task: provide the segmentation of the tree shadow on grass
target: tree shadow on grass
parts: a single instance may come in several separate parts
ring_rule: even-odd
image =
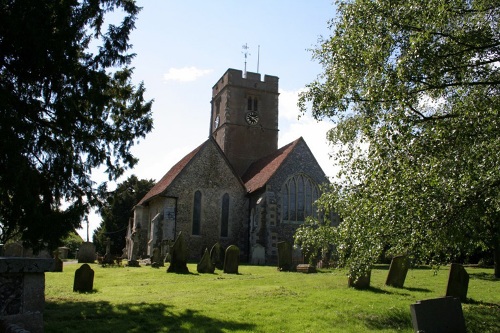
[[[491,274],[483,272],[468,272],[471,279],[477,279],[489,281],[500,281],[500,278],[497,278],[493,275],[495,274]]]
[[[160,303],[142,303],[112,304],[108,302],[67,302],[61,303],[47,302],[44,313],[45,333],[68,332],[76,333],[81,332],[159,332],[205,332],[252,331],[256,329],[254,324],[236,321],[214,319],[201,314],[195,310],[187,309],[182,312],[176,311],[173,306]]]
[[[500,304],[488,303],[479,301],[475,301],[472,299],[468,299],[467,306],[463,307],[463,310],[467,328],[469,332],[482,332],[484,333],[489,332],[493,333],[500,332]]]

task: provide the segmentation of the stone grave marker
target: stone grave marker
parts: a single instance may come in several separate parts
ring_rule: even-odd
[[[78,263],[94,263],[96,259],[96,253],[94,244],[91,242],[84,242],[80,245],[78,253]]]
[[[153,250],[153,254],[151,258],[151,263],[152,267],[164,267],[164,257],[161,255],[160,250],[158,247],[154,247]]]
[[[23,246],[19,243],[15,242],[16,243],[11,243],[4,245],[4,256],[7,257],[23,257],[24,251],[24,250]]]
[[[182,232],[179,232],[178,236],[170,250],[171,258],[169,268],[168,266],[167,272],[180,273],[189,273],[187,266],[187,257],[188,259],[187,249]]]
[[[293,249],[291,244],[285,241],[282,241],[277,243],[278,253],[278,270],[283,271],[291,271],[293,267],[292,262],[292,255]]]
[[[217,269],[222,270],[224,266],[224,263],[225,249],[217,242],[212,248],[210,252],[210,257],[213,263]]]
[[[239,258],[240,251],[238,247],[234,245],[230,245],[226,250],[225,254],[224,265],[224,273],[231,274],[238,274]]]
[[[315,266],[308,264],[300,264],[296,266],[296,270],[297,272],[306,273],[316,273],[317,271]]]
[[[371,271],[370,271],[365,275],[360,277],[356,280],[350,276],[349,275],[348,282],[348,287],[352,287],[356,289],[366,289],[370,287]]]
[[[449,296],[456,297],[460,299],[460,301],[465,302],[467,298],[467,294],[469,281],[469,275],[463,266],[459,264],[452,263],[450,268],[448,281],[445,296]]]
[[[93,292],[94,272],[89,265],[85,263],[79,268],[75,272],[73,291],[76,292]]]
[[[265,264],[265,248],[260,244],[256,244],[252,247],[251,256],[251,264],[254,265],[261,265]]]
[[[53,271],[56,272],[63,272],[63,262],[59,257],[59,250],[56,250],[52,253],[54,254],[54,258],[55,266]]]
[[[466,331],[465,321],[460,301],[458,298],[450,297],[443,297],[434,299],[422,300],[410,305],[410,310],[414,332],[437,333],[465,333]]]
[[[409,259],[405,256],[395,256],[391,261],[391,262],[387,278],[385,283],[386,285],[398,288],[402,288],[404,284],[407,274],[409,266]]]
[[[210,255],[207,248],[206,248],[204,253],[200,261],[197,266],[197,272],[200,273],[208,273],[213,274],[215,270],[215,266],[214,266],[210,257]]]

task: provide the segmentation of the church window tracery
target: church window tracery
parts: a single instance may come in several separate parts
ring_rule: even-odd
[[[317,217],[317,212],[313,208],[313,203],[319,198],[319,190],[317,184],[308,177],[302,174],[300,174],[289,178],[282,187],[282,221],[285,223],[289,223],[296,224],[303,223],[308,216]]]

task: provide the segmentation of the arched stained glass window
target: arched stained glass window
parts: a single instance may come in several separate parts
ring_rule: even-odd
[[[228,237],[229,227],[229,194],[225,193],[223,196],[222,201],[222,206],[221,212],[222,210],[221,217],[221,237]]]
[[[193,210],[192,231],[192,235],[200,235],[201,223],[201,203],[202,195],[200,191],[199,190],[195,192],[194,197]]]
[[[282,197],[281,214],[283,223],[303,223],[308,216],[316,217],[317,213],[313,206],[314,202],[319,198],[319,190],[317,184],[307,176],[302,174],[298,174],[290,178],[283,184],[281,193]]]

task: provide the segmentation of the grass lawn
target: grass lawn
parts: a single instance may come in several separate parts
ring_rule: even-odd
[[[75,270],[82,265],[65,263],[63,273],[46,273],[46,306],[44,314],[45,332],[285,332],[413,332],[409,307],[414,301],[443,296],[448,276],[448,267],[442,267],[435,276],[432,269],[413,269],[408,272],[404,288],[400,289],[384,286],[388,270],[388,266],[378,266],[372,271],[371,288],[367,290],[357,290],[347,287],[347,278],[344,270],[323,270],[316,274],[278,272],[275,267],[251,266],[240,266],[238,275],[229,275],[216,270],[216,274],[197,274],[195,264],[188,264],[191,274],[180,274],[166,273],[166,267],[158,269],[147,266],[138,268],[126,267],[102,267],[96,264],[90,265],[95,272],[94,293],[76,293],[72,291]],[[466,268],[470,276],[468,302],[462,305],[469,332],[500,333],[500,280],[492,278],[493,269]]]

